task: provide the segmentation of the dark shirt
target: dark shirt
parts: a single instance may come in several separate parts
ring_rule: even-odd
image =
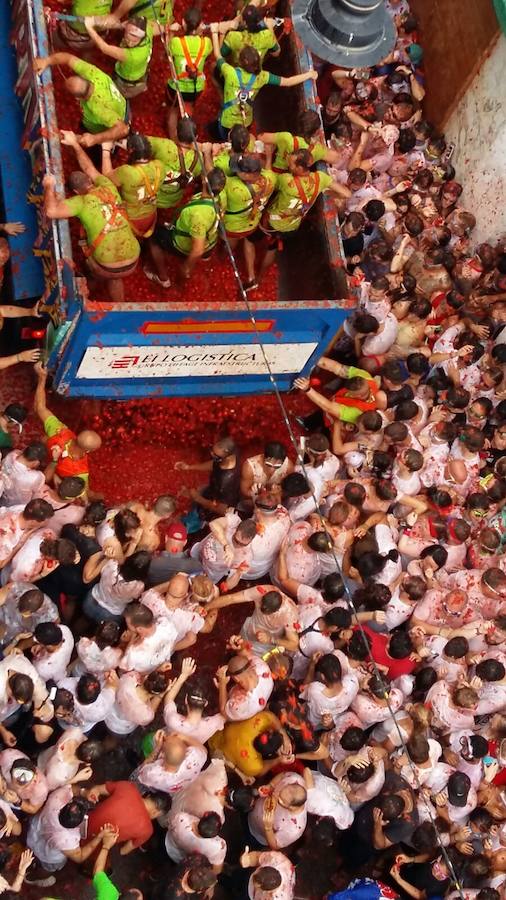
[[[204,492],[206,497],[211,500],[215,500],[228,506],[235,508],[239,500],[240,494],[240,464],[237,458],[234,467],[230,468],[222,468],[219,462],[213,460],[213,466],[208,486]]]
[[[345,255],[348,259],[355,256],[361,256],[364,248],[364,238],[362,233],[349,238],[343,238],[343,247]]]
[[[80,562],[74,565],[62,565],[39,581],[40,589],[55,601],[59,600],[60,594],[65,594],[74,597],[80,597],[88,590],[89,586],[83,583],[83,570],[86,563],[91,556],[102,549],[94,537],[90,537],[81,533],[78,526],[74,524],[67,524],[62,527],[61,537],[73,541],[80,555]]]
[[[411,885],[421,891],[425,891],[426,897],[443,897],[451,883],[449,878],[442,880],[436,879],[432,872],[432,862],[426,863],[407,863],[401,866],[401,877]]]
[[[153,558],[149,566],[148,574],[147,587],[151,587],[168,581],[173,575],[181,572],[190,575],[202,573],[202,567],[198,559],[191,558],[186,552],[176,553],[171,553],[163,550],[160,554]]]

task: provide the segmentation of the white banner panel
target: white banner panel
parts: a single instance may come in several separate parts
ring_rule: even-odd
[[[202,345],[151,347],[88,347],[81,362],[76,377],[82,379],[105,379],[207,377],[243,375],[266,375],[267,371],[261,347],[256,344],[229,344],[225,345]],[[300,372],[317,346],[317,342],[264,344],[266,357],[273,373],[278,374],[288,374]]]

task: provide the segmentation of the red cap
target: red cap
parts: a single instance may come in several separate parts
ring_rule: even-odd
[[[181,541],[186,541],[188,536],[187,531],[184,525],[180,522],[176,522],[169,525],[166,531],[166,538]]]

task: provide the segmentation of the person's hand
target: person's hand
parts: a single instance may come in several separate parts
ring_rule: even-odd
[[[364,538],[367,533],[367,529],[361,526],[354,530],[353,535],[356,538],[360,539]]]
[[[197,668],[196,662],[192,657],[187,657],[183,659],[181,667],[181,676],[188,678],[192,676],[195,672]]]
[[[437,793],[434,797],[434,802],[436,806],[441,807],[445,806],[448,801],[448,797],[446,791],[443,790]]]
[[[107,686],[116,688],[119,684],[119,678],[117,672],[113,668],[105,673],[105,683]]]
[[[229,684],[230,678],[227,674],[227,670],[228,666],[224,665],[219,667],[216,673],[216,678],[215,676],[214,683],[216,687],[224,685],[225,686]]]
[[[244,645],[244,639],[239,635],[231,635],[227,644],[227,648],[232,650],[239,651],[243,649]]]
[[[220,23],[214,22],[210,24],[210,30],[211,34],[218,34],[219,24]]]
[[[322,726],[326,729],[327,729],[331,728],[334,724],[334,720],[332,714],[328,713],[324,713],[321,717]]]
[[[271,643],[271,639],[269,635],[266,631],[261,630],[257,630],[255,634],[256,640],[260,643],[265,644],[269,644]]]
[[[383,610],[378,610],[373,612],[373,621],[374,621],[380,624],[384,624],[386,621],[386,614]]]
[[[20,362],[36,363],[40,359],[41,353],[40,347],[35,349],[22,351],[18,354],[18,358]]]
[[[474,348],[472,345],[465,345],[458,350],[457,355],[460,358],[464,357],[470,353],[473,352]]]
[[[17,740],[16,736],[9,730],[4,728],[1,735],[2,739],[6,746],[11,748],[16,746]]]
[[[112,848],[117,842],[119,838],[119,831],[118,827],[110,823],[106,823],[100,830],[100,833],[102,837],[102,844],[103,848],[108,850]]]
[[[246,868],[251,867],[252,863],[250,857],[249,846],[246,846],[245,849],[240,858],[240,863],[241,867]]]
[[[60,132],[60,137],[61,143],[65,146],[74,147],[80,145],[76,135],[73,131],[61,129]]]
[[[41,75],[49,65],[48,58],[38,57],[34,59],[33,66],[35,73]]]
[[[488,327],[484,325],[480,325],[472,324],[471,327],[471,331],[481,340],[488,340],[490,332]]]
[[[232,547],[228,544],[223,547],[223,555],[224,561],[229,567],[232,563],[234,558],[234,551]]]
[[[473,854],[474,850],[472,843],[467,841],[462,843],[459,843],[458,848],[459,852],[465,855],[469,856]]]
[[[90,133],[86,133],[76,137],[78,142],[81,147],[85,148],[89,148],[95,145],[95,137]]]
[[[307,79],[316,82],[318,79],[318,72],[315,70],[310,70],[307,74]]]
[[[3,231],[10,236],[16,236],[21,234],[26,231],[26,226],[21,222],[6,222],[2,227]]]
[[[84,24],[86,29],[90,34],[90,31],[94,30],[95,22],[95,20],[93,16],[85,16],[84,19]]]
[[[213,146],[214,145],[210,142],[204,142],[198,144],[200,150],[203,154],[207,153],[212,152]]]
[[[294,380],[294,387],[304,392],[308,391],[310,387],[310,382],[309,378],[305,377],[299,377]]]
[[[85,796],[90,802],[95,804],[99,802],[101,796],[95,786],[89,789],[84,791]]]
[[[90,765],[86,765],[79,771],[80,781],[86,781],[90,779],[93,775],[93,769]]]
[[[34,856],[33,852],[29,849],[25,849],[21,854],[18,869],[19,874],[24,876],[30,866],[33,862]]]
[[[174,465],[174,469],[180,471],[187,471],[189,468],[189,464],[187,463],[183,460],[177,460]]]
[[[380,826],[383,828],[387,821],[383,818],[383,814],[381,809],[377,807],[374,807],[373,812],[373,818],[375,826]]]

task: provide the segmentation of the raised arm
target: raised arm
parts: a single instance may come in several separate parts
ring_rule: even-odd
[[[316,81],[318,77],[318,73],[314,70],[310,70],[307,72],[298,74],[286,77],[281,77],[280,82],[280,87],[289,87],[296,86],[310,80]]]
[[[34,368],[37,378],[37,385],[34,397],[34,411],[35,413],[43,424],[52,414],[46,404],[46,393],[47,371],[42,365],[41,363],[37,363]]]
[[[56,181],[54,176],[47,174],[43,180],[43,204],[44,214],[50,219],[62,219],[69,218],[72,214],[65,200],[57,197],[55,187]]]
[[[80,145],[75,132],[62,130],[61,133],[61,143],[66,146],[72,147],[74,151],[78,164],[82,172],[90,178],[94,182],[101,174],[96,168],[89,156]]]
[[[66,66],[72,69],[74,68],[75,64],[79,62],[79,58],[73,54],[67,52],[61,51],[49,55],[45,57],[37,57],[34,61],[34,68],[37,74],[42,74],[48,67],[57,66]]]
[[[104,55],[108,56],[118,61],[125,61],[127,57],[126,49],[115,45],[107,43],[97,32],[94,27],[93,17],[85,17],[84,22],[87,31],[92,40]]]

